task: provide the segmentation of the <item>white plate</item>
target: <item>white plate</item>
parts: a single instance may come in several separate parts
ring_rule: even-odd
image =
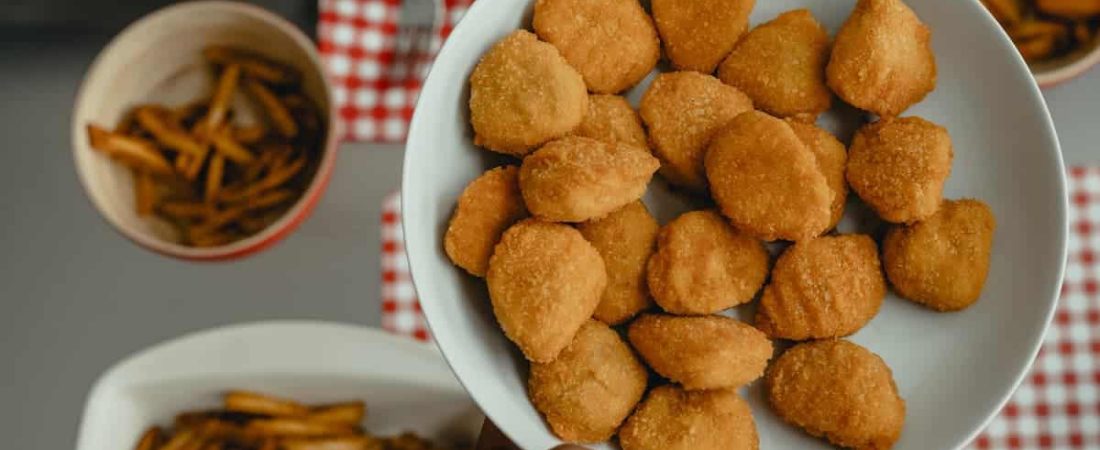
[[[1064,171],[1054,128],[1036,85],[1005,34],[977,1],[909,0],[910,6],[930,25],[939,68],[938,90],[905,114],[921,116],[948,127],[955,146],[954,170],[946,186],[946,198],[977,197],[990,204],[998,219],[991,269],[982,300],[962,313],[938,314],[890,295],[878,316],[852,339],[881,355],[889,364],[908,407],[906,426],[896,449],[950,449],[967,443],[1005,402],[1025,373],[1038,349],[1055,304],[1063,270],[1067,229]],[[453,370],[488,416],[525,448],[543,450],[557,443],[525,396],[526,363],[497,328],[483,282],[452,266],[442,250],[442,236],[458,196],[465,185],[489,166],[508,160],[473,146],[468,121],[467,78],[483,53],[500,38],[529,22],[531,1],[478,0],[446,43],[425,85],[411,126],[404,169],[404,228],[413,279],[433,333]],[[765,403],[758,382],[744,391],[753,407],[763,449],[829,448],[779,420]],[[786,10],[808,6],[833,34],[849,13],[855,0],[776,0],[758,3],[751,20],[756,25]],[[646,200],[663,224],[685,207],[683,201],[664,191],[662,182],[654,180]],[[841,108],[820,121],[846,140],[860,116],[849,108]],[[850,208],[843,231],[860,231],[859,208]],[[635,103],[643,89],[642,85],[629,93]]]
[[[376,434],[394,434],[408,430],[429,438],[473,442],[483,417],[458,383],[434,348],[375,329],[330,323],[296,322],[268,322],[230,326],[191,334],[151,347],[119,362],[100,377],[88,397],[76,447],[77,450],[114,450],[131,448],[142,431],[151,424],[170,425],[176,412],[220,406],[221,394],[230,389],[249,389],[288,397],[309,403],[361,399],[368,403],[366,429]]]

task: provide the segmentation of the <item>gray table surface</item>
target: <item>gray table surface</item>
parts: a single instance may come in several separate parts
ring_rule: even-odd
[[[146,252],[117,235],[97,214],[83,194],[72,165],[69,130],[70,110],[77,85],[86,67],[107,38],[104,34],[66,35],[39,33],[0,39],[0,171],[0,351],[6,375],[0,375],[0,447],[16,449],[64,449],[73,445],[85,395],[97,376],[120,358],[150,345],[181,334],[224,324],[273,319],[319,319],[375,326],[379,324],[379,213],[382,198],[399,187],[400,145],[345,144],[329,190],[310,220],[282,244],[251,258],[228,264],[195,264],[176,261]],[[1100,163],[1100,69],[1046,92],[1068,164]]]

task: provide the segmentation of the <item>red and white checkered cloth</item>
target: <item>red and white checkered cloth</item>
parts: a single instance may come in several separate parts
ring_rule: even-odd
[[[1069,190],[1071,197],[1069,213],[1070,229],[1068,263],[1056,316],[1030,374],[1001,412],[968,449],[1100,449],[1100,260],[1100,167],[1091,168],[1075,167],[1070,169]],[[426,341],[431,340],[407,270],[408,266],[402,243],[400,216],[400,194],[394,193],[385,200],[382,219],[383,325],[387,330]]]
[[[410,42],[399,39],[399,28],[400,0],[320,0],[318,35],[320,53],[333,83],[333,94],[341,122],[343,140],[382,142],[403,142],[423,80],[431,61],[473,0],[433,0],[442,10],[441,17],[435,17],[430,39],[419,41],[422,48],[410,48]]]

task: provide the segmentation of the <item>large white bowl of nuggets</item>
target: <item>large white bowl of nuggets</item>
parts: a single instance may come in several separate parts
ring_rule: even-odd
[[[966,445],[999,409],[1026,373],[1053,312],[1064,265],[1066,230],[1065,180],[1058,142],[1048,112],[1023,60],[978,1],[896,0],[778,1],[478,0],[443,48],[422,91],[408,142],[403,189],[404,231],[413,279],[435,337],[452,368],[488,416],[522,448],[543,450],[563,441],[624,450],[845,448],[946,449]]]

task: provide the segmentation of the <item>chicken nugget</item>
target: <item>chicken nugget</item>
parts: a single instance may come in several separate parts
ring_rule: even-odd
[[[656,30],[649,16],[637,0],[539,0],[535,3],[532,25],[538,36],[556,47],[568,62],[581,74],[589,89],[593,92],[604,94],[618,93],[636,84],[653,70],[660,56],[660,44]]]
[[[453,263],[475,276],[484,277],[493,248],[499,240],[502,233],[513,224],[526,216],[527,212],[519,189],[518,178],[518,167],[509,165],[490,169],[467,185],[460,196],[444,237],[444,250]]]
[[[580,124],[588,108],[588,96],[584,81],[579,73],[567,63],[554,46],[540,41],[530,32],[518,30],[498,42],[484,55],[470,76],[470,118],[475,134],[475,144],[493,151],[522,157],[543,143],[569,133]]]
[[[895,223],[910,223],[925,219],[935,213],[941,203],[944,184],[950,173],[953,156],[952,142],[945,128],[918,117],[885,119],[864,126],[856,133],[849,151],[846,177],[852,189],[866,203],[884,220]]]
[[[825,82],[825,67],[828,61],[829,49],[829,35],[808,9],[800,9],[781,14],[771,21],[758,26],[741,38],[730,54],[719,67],[718,76],[722,81],[739,89],[751,98],[756,108],[780,117],[794,117],[812,122],[821,113],[830,108],[832,94]]]
[[[979,200],[964,199],[944,202],[937,213],[925,220],[911,225],[895,225],[889,230],[883,243],[883,258],[887,276],[898,295],[938,311],[955,311],[967,308],[979,299],[989,270],[993,236],[996,228],[996,221],[990,208]]]
[[[834,194],[831,210],[831,217],[828,229],[834,229],[843,216],[849,190],[845,175],[848,157],[846,148],[837,138],[827,131],[813,124],[791,119],[786,119],[788,124],[799,138],[814,155],[817,166],[825,177],[827,183]]]
[[[651,8],[653,16],[668,58],[677,69],[695,71],[710,75],[748,28],[748,20],[756,0],[651,0]]]
[[[686,391],[672,384],[653,388],[620,430],[619,439],[623,450],[755,450],[759,448],[759,440],[751,411],[747,402],[731,390]]]
[[[555,435],[568,442],[589,443],[604,441],[612,436],[642,398],[648,382],[648,372],[616,332],[601,322],[589,320],[579,329],[569,345],[552,362],[531,364],[528,385],[529,396],[536,409],[545,417]]]
[[[851,14],[836,35],[826,73],[827,84],[841,99],[856,107],[884,117],[897,116],[922,99],[935,88],[937,73],[935,58],[930,45],[931,32],[902,0],[859,0]]]
[[[793,340],[818,339],[847,336],[859,330],[878,313],[886,293],[886,287],[875,242],[867,235],[839,235],[822,237],[797,243],[787,249],[778,259],[773,269],[770,283],[765,287],[755,320],[757,327],[771,337]]]
[[[598,95],[594,94],[589,97],[589,110],[581,124],[572,134],[594,139],[609,143],[624,143],[640,147],[647,148],[646,136],[640,119],[637,113],[623,97],[614,95]]]
[[[727,388],[735,389],[762,376],[773,351],[771,342],[764,333],[741,321],[727,317],[714,315],[702,316],[674,316],[654,314],[646,314],[631,323],[628,334],[630,343],[652,369],[662,376],[680,384],[687,390]]]
[[[720,215],[712,211],[692,211],[681,215],[663,227],[658,235],[657,250],[647,263],[647,281],[651,294],[659,306],[669,313],[689,315],[694,314],[711,314],[750,301],[761,287],[767,275],[768,255],[761,242],[736,230]]]
[[[503,234],[490,259],[486,279],[494,314],[506,336],[518,346],[529,361],[536,362],[547,362],[552,360],[569,344],[576,332],[590,317],[598,304],[607,281],[605,266],[598,252],[571,226],[527,219],[512,226]]]
[[[568,136],[548,143],[524,159],[519,174],[521,193],[528,209],[534,216],[550,221],[567,222],[579,222],[604,216],[628,203],[640,199],[645,192],[649,181],[659,166],[659,162],[646,149],[622,143],[611,144],[584,137]]]
[[[765,376],[765,390],[771,406],[780,417],[814,436],[823,437],[837,446],[858,449],[889,449],[901,435],[905,417],[905,401],[900,398],[890,369],[879,356],[860,346],[845,340],[824,340],[803,343],[789,349],[772,364]]]
[[[703,164],[704,154],[708,142],[715,133],[739,114],[752,110],[753,106],[749,97],[735,88],[724,84],[714,77],[693,72],[662,73],[654,81],[641,99],[640,114],[649,131],[649,140],[655,154],[661,161],[661,173],[671,184],[702,192],[706,190],[706,181]]]
[[[758,238],[770,241],[779,239],[795,241],[813,238],[828,230],[832,217],[832,209],[835,195],[818,165],[814,155],[786,122],[758,111],[740,114],[712,138],[705,157],[705,168],[712,195],[723,213],[739,229]]]
[[[594,318],[610,325],[622,323],[653,304],[646,285],[646,264],[655,249],[659,225],[641,201],[635,201],[611,213],[606,217],[578,224],[578,229],[603,257],[607,271],[608,283],[601,300],[594,313]]]

